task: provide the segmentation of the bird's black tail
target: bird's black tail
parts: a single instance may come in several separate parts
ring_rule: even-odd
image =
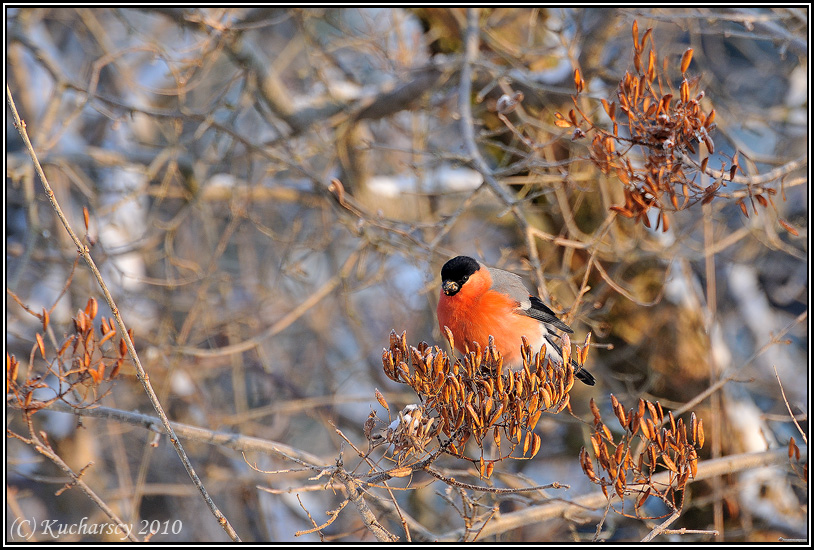
[[[592,386],[596,384],[596,380],[592,374],[585,369],[579,366],[573,358],[571,361],[574,369],[576,378],[577,378],[587,385]],[[551,335],[546,335],[547,345],[551,345],[560,357],[560,361],[562,361],[562,351],[559,345],[556,343]]]
[[[592,374],[585,369],[581,367],[575,362],[572,359],[572,364],[575,370],[575,376],[580,380],[587,385],[592,386],[596,384],[596,380]]]

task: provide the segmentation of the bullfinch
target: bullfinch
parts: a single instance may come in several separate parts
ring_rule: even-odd
[[[535,296],[531,295],[519,276],[503,270],[486,267],[469,256],[458,256],[446,262],[441,271],[442,289],[437,309],[438,322],[443,334],[445,325],[451,330],[457,351],[465,353],[465,344],[472,348],[474,341],[484,346],[488,343],[490,334],[494,339],[494,343],[508,365],[519,365],[521,361],[521,336],[526,336],[533,349],[539,350],[542,345],[546,344],[546,356],[562,364],[562,351],[555,341],[549,326],[573,334],[572,329],[556,317],[553,311]],[[576,377],[588,385],[595,385],[595,377],[572,361]]]

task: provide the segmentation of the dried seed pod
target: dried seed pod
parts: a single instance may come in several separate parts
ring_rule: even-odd
[[[390,411],[389,406],[386,401],[383,395],[378,389],[375,389],[375,394],[376,398],[380,405],[382,405],[388,412]]]
[[[42,311],[42,313],[40,317],[42,322],[43,332],[47,331],[49,324],[49,319],[50,319],[48,310],[46,310],[43,306]]]
[[[654,423],[657,424],[659,423],[659,417],[658,412],[654,405],[651,402],[647,401],[646,404],[651,417]]]
[[[531,453],[531,457],[534,457],[539,451],[541,447],[541,438],[538,434],[534,433],[533,436],[532,448]]]
[[[593,447],[594,455],[595,457],[599,458],[601,454],[600,449],[602,444],[601,441],[601,437],[598,433],[594,433],[591,437],[591,442]]]
[[[539,394],[538,393],[534,393],[531,398],[528,402],[527,408],[530,414],[531,413],[532,413],[538,409],[539,398]]]
[[[118,358],[114,367],[111,371],[109,376],[109,380],[111,380],[115,379],[120,370],[124,360],[123,358]]]
[[[80,333],[84,333],[87,322],[85,313],[81,309],[77,311],[77,314],[72,318],[76,332]]]
[[[15,383],[18,375],[19,363],[14,355],[9,355],[7,352],[7,381],[11,383]]]
[[[592,462],[585,448],[582,446],[580,453],[580,463],[583,469],[583,471],[591,481],[597,483],[599,480],[594,470]]]
[[[499,402],[492,416],[491,424],[492,423],[493,423],[499,419],[503,413],[504,409],[504,404],[501,402]]]
[[[687,48],[682,56],[680,68],[682,74],[686,73],[692,59],[693,53],[693,48]]]
[[[690,470],[690,475],[695,479],[697,472],[697,454],[695,450],[691,448],[689,454],[689,458],[688,462]]]
[[[608,427],[604,424],[602,424],[602,430],[605,437],[611,444],[614,444],[613,441],[612,433]]]
[[[36,333],[35,338],[36,336],[37,347],[41,354],[44,360],[45,358],[46,360],[45,347],[44,342],[42,336],[38,333]]]
[[[598,408],[593,398],[590,398],[589,405],[594,418],[594,423],[597,427],[601,422],[601,416],[599,412]]]
[[[642,507],[645,503],[651,492],[652,488],[653,487],[648,487],[646,491],[642,494],[640,498],[637,500],[636,507],[637,510]]]
[[[465,407],[467,411],[470,415],[474,424],[478,427],[482,426],[480,418],[470,403],[466,403]]]
[[[530,447],[531,442],[533,438],[533,434],[534,433],[529,430],[527,430],[523,445],[523,456],[526,456]]]
[[[615,485],[615,490],[617,494],[620,498],[624,499],[624,494],[625,486],[621,479],[622,478],[617,478]]]
[[[543,404],[546,410],[550,408],[552,404],[552,399],[549,391],[545,387],[541,387],[539,393],[542,398]]]
[[[676,473],[678,473],[678,469],[676,465],[673,461],[669,456],[669,455],[665,453],[661,457],[666,467],[670,470]]]
[[[530,430],[534,430],[534,429],[540,418],[542,413],[542,410],[538,410],[531,418],[529,422],[528,426]]]
[[[103,344],[108,340],[113,338],[116,334],[116,332],[114,331],[109,331],[98,343],[99,347]]]
[[[559,413],[563,410],[569,405],[570,401],[570,394],[565,394],[565,395],[556,412]]]
[[[645,43],[647,39],[651,34],[653,30],[652,28],[648,28],[645,32],[642,37],[641,46],[643,49]]]
[[[794,236],[799,236],[799,232],[791,225],[783,219],[778,217],[778,221],[783,228],[789,233]]]
[[[65,341],[61,347],[58,353],[58,356],[62,356],[63,354],[70,345],[76,339],[75,335],[70,335]]]
[[[632,408],[628,413],[628,420],[629,418],[628,428],[631,434],[631,435],[635,435],[638,431],[641,425],[640,418],[637,413],[634,412]]]
[[[623,463],[623,459],[625,451],[625,442],[621,441],[617,446],[614,454],[614,458],[617,464],[622,465]]]
[[[95,319],[96,315],[98,312],[98,304],[94,297],[90,297],[87,304],[85,309],[85,313],[91,318],[89,319]]]
[[[574,72],[574,78],[575,86],[577,93],[581,93],[584,89],[585,83],[581,76],[580,70],[577,68]]]

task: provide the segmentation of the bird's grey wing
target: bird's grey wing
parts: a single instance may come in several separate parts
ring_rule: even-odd
[[[518,302],[518,308],[524,312],[532,307],[531,296],[521,277],[513,273],[503,270],[495,268],[488,268],[492,281],[492,289],[508,295]]]
[[[543,322],[568,333],[573,333],[572,329],[556,317],[555,313],[538,298],[530,294],[521,277],[513,273],[495,268],[488,268],[493,281],[493,288],[514,298],[519,304],[518,310],[523,314]]]

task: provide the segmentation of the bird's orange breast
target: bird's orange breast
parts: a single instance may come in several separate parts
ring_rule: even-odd
[[[437,315],[441,332],[446,325],[452,332],[458,352],[464,352],[467,344],[471,350],[475,341],[483,348],[488,344],[490,334],[494,339],[495,345],[503,356],[505,364],[520,363],[521,336],[526,336],[534,347],[541,345],[543,327],[539,322],[516,311],[519,304],[509,296],[490,290],[478,295],[463,292],[466,288],[465,284],[463,290],[454,296],[447,296],[442,292],[438,304]]]

